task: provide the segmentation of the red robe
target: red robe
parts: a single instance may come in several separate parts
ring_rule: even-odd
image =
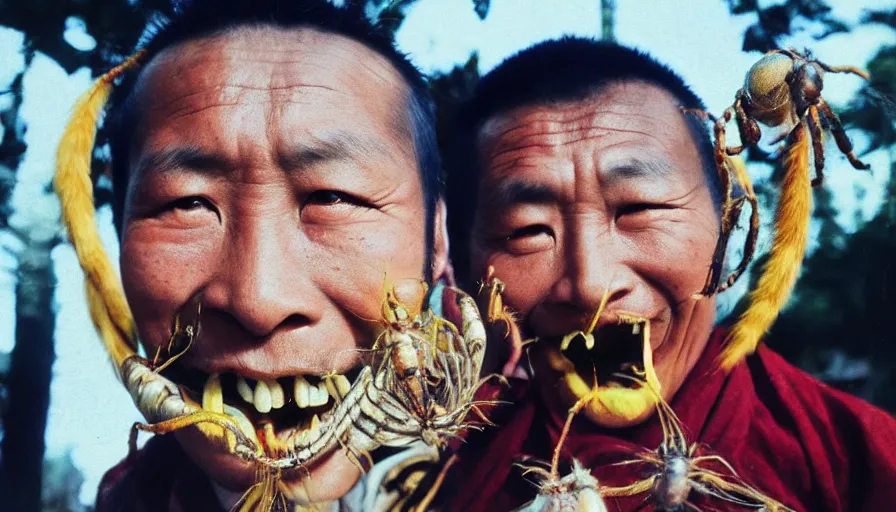
[[[792,365],[764,346],[726,375],[713,366],[726,332],[716,329],[703,355],[670,404],[685,427],[688,443],[700,442],[702,453],[721,455],[734,467],[743,480],[770,497],[798,511],[875,511],[896,510],[896,421],[890,415],[854,397],[828,387]],[[494,411],[492,418],[498,425],[467,438],[440,494],[445,510],[502,511],[521,506],[534,497],[533,475],[522,477],[521,470],[513,465],[524,454],[549,462],[568,410],[556,401],[546,404],[534,387],[518,379],[504,398],[517,403]],[[575,418],[561,458],[568,463],[571,455],[590,469],[602,485],[625,486],[643,478],[644,465],[609,466],[613,463],[632,459],[637,450],[656,449],[663,438],[657,415],[638,427],[616,430],[602,429],[583,417]],[[631,498],[607,499],[608,510],[652,510],[645,494]],[[699,498],[691,500],[706,510],[740,510],[735,504]]]
[[[173,436],[157,436],[148,440],[144,447],[136,452],[132,458],[127,458],[108,471],[104,476],[100,484],[96,502],[96,512],[204,511],[225,512],[208,479],[194,463],[186,456]]]

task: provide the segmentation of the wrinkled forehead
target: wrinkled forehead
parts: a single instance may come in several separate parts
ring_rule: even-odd
[[[245,103],[310,104],[357,117],[356,122],[389,122],[389,128],[410,139],[411,134],[408,109],[408,87],[402,76],[387,59],[365,45],[350,38],[312,28],[285,29],[268,27],[240,27],[224,33],[187,41],[160,52],[141,73],[135,91],[140,128],[203,109]]]
[[[518,107],[492,116],[483,123],[477,134],[477,146],[480,156],[487,159],[494,155],[523,149],[543,153],[547,155],[577,143],[592,142],[595,149],[612,150],[615,142],[641,147],[645,150],[672,153],[683,150],[699,160],[697,149],[680,108],[679,103],[672,94],[660,87],[640,81],[622,81],[604,85],[582,100],[542,103]]]

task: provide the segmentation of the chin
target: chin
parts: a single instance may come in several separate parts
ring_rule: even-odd
[[[283,474],[277,485],[285,497],[296,504],[305,506],[336,501],[346,495],[359,481],[362,472],[355,465],[341,450],[335,449],[320,457],[306,468],[299,468]],[[194,428],[189,428],[174,433],[186,453],[202,470],[206,475],[219,485],[232,491],[244,491],[258,482],[258,467],[254,464],[222,450],[210,441],[205,435]]]

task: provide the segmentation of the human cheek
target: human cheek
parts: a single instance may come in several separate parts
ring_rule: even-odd
[[[336,304],[360,317],[369,319],[378,318],[380,313],[384,282],[393,282],[404,279],[423,279],[425,251],[425,236],[422,221],[410,218],[405,222],[382,220],[375,223],[365,223],[324,232],[319,230],[309,233],[309,239],[318,254],[315,261],[326,262],[317,270],[317,283]]]
[[[550,288],[555,262],[555,255],[551,252],[545,251],[522,256],[518,256],[503,252],[493,252],[483,256],[483,277],[489,266],[494,267],[496,277],[500,279],[505,285],[503,300],[513,310],[525,316],[547,295]]]
[[[700,290],[703,285],[715,245],[714,239],[707,237],[699,225],[684,223],[675,223],[629,238],[634,252],[633,259],[647,279],[661,287],[663,292],[675,303],[684,301]]]
[[[214,271],[218,244],[213,236],[205,237],[199,236],[186,238],[178,234],[165,233],[154,229],[138,227],[127,227],[123,237],[120,260],[123,286],[136,322],[141,341],[147,345],[159,346],[166,342],[173,319],[183,305],[202,288]]]

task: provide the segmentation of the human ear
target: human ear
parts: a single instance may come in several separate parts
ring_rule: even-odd
[[[432,268],[433,283],[443,280],[449,285],[454,286],[455,282],[453,269],[450,262],[449,255],[449,242],[447,230],[447,208],[444,199],[440,198],[437,203],[434,218]]]

